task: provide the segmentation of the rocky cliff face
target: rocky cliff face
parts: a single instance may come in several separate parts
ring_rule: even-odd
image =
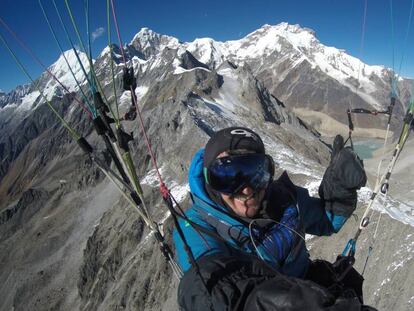
[[[0,175],[0,290],[3,298],[0,302],[0,310],[26,310],[28,305],[34,310],[175,310],[177,281],[159,251],[152,234],[115,188],[80,150],[48,109],[33,84],[1,97],[0,126],[4,134],[0,139],[1,170]],[[137,96],[143,112],[143,119],[159,166],[169,188],[180,204],[186,208],[189,200],[187,178],[188,166],[194,153],[204,145],[213,131],[235,124],[251,127],[260,134],[265,143],[267,152],[275,159],[278,173],[287,170],[295,182],[315,192],[329,159],[329,151],[316,129],[293,113],[293,96],[299,101],[301,86],[322,81],[345,97],[357,101],[357,94],[348,86],[314,66],[314,61],[328,53],[312,41],[312,31],[283,24],[278,26],[266,26],[239,41],[222,43],[209,39],[200,39],[190,43],[180,43],[177,39],[142,29],[124,50],[138,77]],[[386,309],[408,310],[413,302],[404,291],[397,297],[405,302],[396,307],[396,299],[387,296],[395,284],[400,284],[403,277],[395,278],[387,267],[398,259],[392,254],[408,255],[412,228],[384,216],[387,230],[382,238],[387,242],[372,264],[381,259],[386,266],[371,266],[376,274],[366,284],[369,301]],[[146,202],[152,218],[161,226],[170,244],[172,224],[158,190],[158,183],[137,122],[123,122],[126,132],[135,132],[135,140],[130,144],[134,162],[143,185]],[[60,114],[108,160],[102,142],[92,130],[91,122],[72,98],[81,96],[76,86],[72,84],[68,95],[44,73],[40,79],[40,85]],[[113,46],[113,56],[107,47],[93,63],[105,94],[115,112],[117,100],[121,117],[130,106],[130,92],[121,90],[122,60],[120,47]],[[330,240],[313,238],[311,242],[313,254],[331,258],[353,233],[356,224],[350,222],[341,234]],[[273,31],[292,31],[291,26],[300,34],[305,33],[316,46],[308,47],[315,55],[302,60],[304,53],[311,53],[297,42],[293,45],[291,39],[276,36]],[[309,101],[296,107],[332,109],[328,103],[318,105],[318,91],[305,94]],[[51,69],[60,77],[67,77],[60,59]],[[386,81],[382,70],[370,69],[373,80]],[[112,56],[115,62],[115,94],[111,79],[109,62]],[[401,274],[409,271],[410,259],[401,265]],[[275,37],[281,48],[264,43]],[[261,46],[262,56],[251,50]],[[371,100],[363,102],[370,107],[376,107]],[[397,203],[390,201],[391,208],[399,208]],[[403,279],[409,286],[410,278]],[[5,96],[14,100],[4,101]],[[290,90],[277,95],[278,91]],[[367,198],[368,188],[363,193]],[[259,65],[260,56],[264,62]]]

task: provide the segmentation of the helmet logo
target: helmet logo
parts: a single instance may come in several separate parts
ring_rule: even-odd
[[[235,129],[230,132],[230,134],[235,135],[239,135],[243,136],[247,138],[251,138],[256,141],[258,140],[258,138],[254,133],[247,131],[243,129]]]

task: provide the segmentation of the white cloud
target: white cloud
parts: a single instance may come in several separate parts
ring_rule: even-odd
[[[97,28],[93,33],[92,31],[92,42],[96,40],[96,39],[100,37],[105,33],[105,29],[102,27]]]

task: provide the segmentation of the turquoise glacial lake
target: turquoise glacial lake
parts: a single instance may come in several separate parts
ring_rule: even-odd
[[[355,138],[354,140],[353,138],[354,149],[361,159],[367,159],[372,158],[373,154],[373,152],[382,147],[384,142],[384,140],[383,139],[379,139],[367,138],[366,139],[360,138]]]

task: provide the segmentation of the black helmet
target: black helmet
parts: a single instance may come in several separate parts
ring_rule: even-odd
[[[206,145],[205,149],[204,158],[204,167],[208,168],[212,162],[216,159],[219,154],[226,151],[238,150],[242,149],[247,150],[255,152],[253,153],[265,154],[265,148],[263,143],[261,139],[258,134],[251,130],[247,128],[243,127],[230,127],[221,130],[215,133],[210,139]]]

